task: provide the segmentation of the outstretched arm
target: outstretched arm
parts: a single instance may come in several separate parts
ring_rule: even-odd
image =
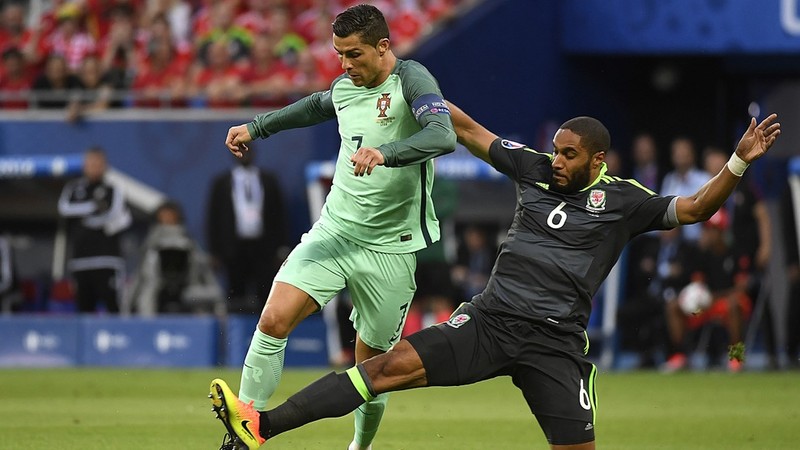
[[[678,197],[676,205],[678,221],[682,224],[689,224],[707,220],[717,211],[733,191],[748,165],[765,154],[773,144],[780,133],[780,123],[776,122],[777,114],[771,114],[758,125],[753,117],[748,128],[738,143],[736,150],[727,164],[721,171],[704,185],[700,189],[696,194],[688,197]]]
[[[247,143],[258,138],[264,138],[283,130],[311,126],[336,117],[335,111],[329,90],[315,93],[301,99],[296,102],[278,110],[258,115],[249,123],[231,127],[227,134],[225,144],[234,155],[241,157],[243,151],[248,151]]]
[[[469,116],[454,104],[448,101],[447,103],[449,107],[458,142],[465,146],[472,154],[492,165],[489,153],[490,145],[499,137],[488,130]]]

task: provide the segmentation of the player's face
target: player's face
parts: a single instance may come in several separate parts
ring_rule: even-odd
[[[381,76],[382,72],[381,60],[388,49],[388,39],[383,39],[375,46],[362,42],[359,34],[352,34],[346,37],[339,37],[334,34],[333,39],[333,45],[338,54],[343,70],[347,72],[354,85],[358,86],[375,87],[384,81]]]
[[[552,178],[550,184],[550,189],[563,193],[574,193],[586,187],[597,174],[604,157],[604,152],[598,152],[591,156],[589,150],[581,145],[580,136],[570,130],[560,129],[556,132],[553,142]]]

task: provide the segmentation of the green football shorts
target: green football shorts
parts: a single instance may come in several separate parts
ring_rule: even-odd
[[[395,254],[373,251],[332,233],[318,223],[302,236],[301,241],[291,252],[274,279],[295,286],[310,295],[322,308],[338,293],[346,287],[349,291],[354,307],[350,317],[361,340],[372,348],[386,351],[399,340],[416,287],[414,275],[416,267],[416,257],[414,253]]]

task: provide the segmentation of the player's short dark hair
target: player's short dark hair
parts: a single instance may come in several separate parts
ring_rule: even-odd
[[[591,155],[599,152],[607,152],[610,147],[610,134],[606,127],[598,120],[594,118],[586,116],[580,116],[569,120],[563,123],[559,128],[569,130],[581,137],[581,144],[589,150]]]
[[[336,36],[344,38],[354,34],[358,34],[363,42],[372,46],[377,46],[380,40],[385,38],[389,39],[389,29],[386,21],[380,10],[373,6],[365,4],[361,4],[353,6],[338,14],[333,23],[333,31]]]

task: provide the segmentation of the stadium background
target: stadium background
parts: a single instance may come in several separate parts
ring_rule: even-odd
[[[773,201],[783,188],[788,158],[796,152],[797,132],[791,126],[797,115],[796,73],[800,65],[800,20],[794,0],[762,2],[753,0],[648,2],[614,1],[498,1],[468,3],[455,18],[426,37],[409,56],[425,64],[439,80],[446,96],[498,134],[546,149],[557,124],[576,115],[592,115],[604,121],[612,133],[613,145],[625,159],[634,132],[650,130],[663,150],[674,135],[687,135],[699,145],[716,144],[731,149],[751,114],[777,110],[786,130],[771,154],[751,169]],[[76,123],[65,123],[62,111],[33,110],[3,111],[0,129],[0,174],[2,181],[0,217],[7,232],[32,238],[17,254],[20,276],[39,279],[40,296],[48,297],[48,277],[53,266],[52,241],[57,226],[56,197],[66,177],[80,171],[79,154],[91,144],[106,148],[113,168],[184,206],[189,230],[198,241],[204,242],[203,221],[209,179],[231,160],[221,143],[228,127],[246,121],[262,110],[193,108],[167,110],[123,109],[107,111]],[[308,165],[332,159],[338,147],[335,122],[306,129],[288,131],[256,144],[258,164],[278,174],[289,206],[292,239],[296,241],[309,224]],[[510,183],[474,175],[478,163],[458,153],[439,174],[461,178],[462,203],[456,213],[456,220],[498,223],[501,228],[509,223],[513,206]],[[593,326],[600,326],[603,308],[596,308]],[[138,205],[145,214],[157,203],[144,201]],[[662,166],[669,167],[668,152],[661,151]],[[778,289],[778,315],[785,302]]]

